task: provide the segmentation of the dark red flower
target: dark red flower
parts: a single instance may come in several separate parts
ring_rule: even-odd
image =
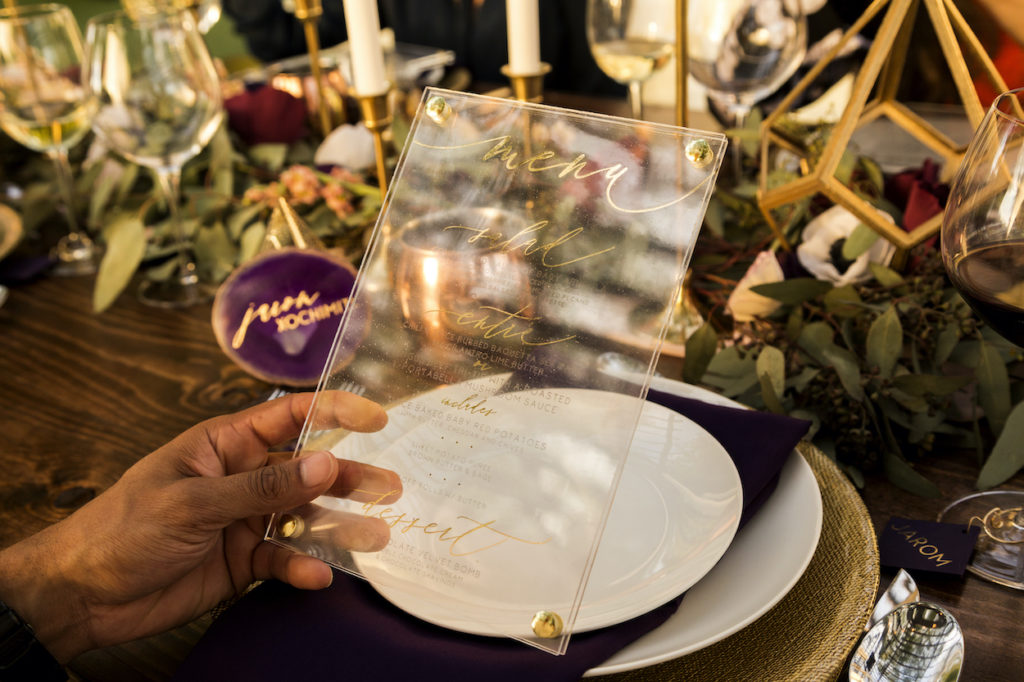
[[[908,233],[943,210],[949,193],[949,186],[939,182],[939,165],[927,158],[921,167],[904,171],[891,176],[886,182],[885,191],[886,198],[903,211],[902,226]]]
[[[229,125],[247,144],[274,143],[291,143],[306,135],[307,106],[303,100],[269,86],[265,85],[229,98],[225,103]]]

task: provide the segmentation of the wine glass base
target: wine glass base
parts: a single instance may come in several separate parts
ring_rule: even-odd
[[[215,288],[199,282],[192,278],[174,278],[162,281],[152,280],[146,280],[141,283],[137,294],[138,298],[143,304],[155,307],[177,309],[189,307],[211,301],[215,293]]]
[[[985,519],[993,520],[998,514],[994,509],[1004,510],[1024,509],[1024,491],[987,491],[960,498],[948,506],[938,515],[938,520],[945,523],[968,524],[982,526],[971,562],[966,569],[984,579],[1015,589],[1024,590],[1024,528],[1006,520],[1001,521],[1001,528],[989,528],[988,532],[982,525]]]
[[[56,276],[81,276],[93,274],[97,271],[98,249],[88,236],[79,232],[75,232],[62,237],[49,254],[56,261],[51,271]]]

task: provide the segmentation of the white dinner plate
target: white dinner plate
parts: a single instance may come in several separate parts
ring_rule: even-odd
[[[635,641],[598,666],[588,671],[586,677],[604,675],[650,666],[694,652],[721,640],[749,625],[769,610],[790,591],[805,570],[816,549],[822,526],[822,503],[815,476],[803,457],[794,451],[783,468],[776,490],[752,519],[736,535],[729,548],[715,567],[688,591],[679,608],[664,624]],[[655,377],[650,386],[656,390],[721,405],[739,407],[737,403],[709,391],[676,381]]]
[[[741,482],[731,458],[718,441],[693,421],[667,408],[645,402],[600,546],[573,629],[580,632],[616,624],[647,612],[687,590],[711,570],[726,551],[735,534],[742,509]],[[528,636],[522,616],[520,591],[513,584],[516,575],[536,575],[536,565],[519,565],[521,552],[509,556],[510,565],[491,566],[474,578],[447,588],[443,595],[416,576],[421,567],[398,560],[411,553],[400,545],[377,553],[353,555],[358,568],[380,594],[407,613],[446,628],[474,634]],[[634,399],[611,393],[580,389],[558,389],[558,393],[572,399],[573,412],[585,418],[611,407],[627,408]],[[374,462],[400,472],[414,470],[408,439],[400,437],[377,449],[391,459]],[[407,485],[399,504],[414,509],[440,509],[451,504],[449,499],[434,499],[418,486]],[[551,465],[575,472],[580,465],[581,448],[552,448],[545,454]],[[430,405],[446,392],[465,390],[455,386],[425,394]],[[417,428],[408,438],[420,441],[426,434]],[[340,457],[345,446],[346,438],[334,449]],[[501,511],[502,499],[494,499],[490,505]]]

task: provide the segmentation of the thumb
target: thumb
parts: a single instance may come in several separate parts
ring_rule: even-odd
[[[326,491],[335,479],[338,469],[338,462],[329,452],[315,451],[280,463],[223,477],[204,479],[206,500],[214,513],[213,521],[218,521],[226,525],[231,522],[255,516],[260,516],[293,508],[308,502]]]

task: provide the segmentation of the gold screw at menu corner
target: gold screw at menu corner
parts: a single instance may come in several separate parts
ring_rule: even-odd
[[[693,166],[699,169],[703,168],[710,164],[714,159],[714,153],[709,143],[704,139],[693,139],[685,146],[685,154]]]
[[[445,99],[441,96],[433,96],[426,102],[425,107],[427,116],[433,120],[437,125],[444,125],[450,118],[452,111]]]
[[[300,535],[304,532],[305,524],[302,518],[293,514],[283,514],[278,521],[277,526],[278,531],[281,536],[287,538],[295,537]]]
[[[561,618],[556,612],[543,610],[537,612],[534,616],[531,625],[532,629],[537,636],[546,639],[550,639],[558,637],[563,631],[563,622]]]

